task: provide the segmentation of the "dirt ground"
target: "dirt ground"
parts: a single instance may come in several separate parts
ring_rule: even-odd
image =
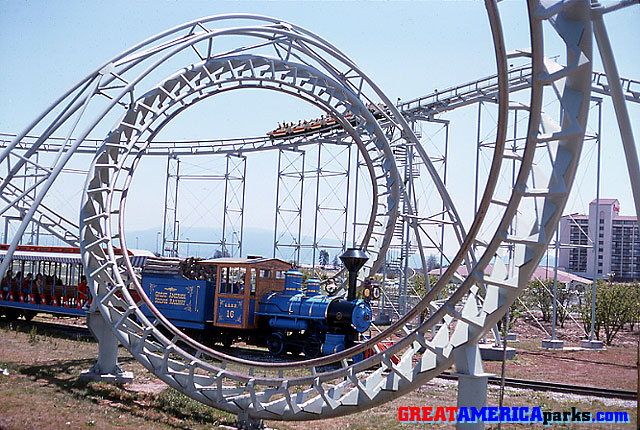
[[[97,343],[90,339],[72,340],[66,335],[37,327],[24,321],[11,323],[0,319],[0,430],[119,429],[209,429],[232,425],[235,417],[200,404],[169,388],[147,371],[124,350],[120,351],[120,365],[134,373],[134,383],[119,386],[102,383],[83,383],[78,380],[78,374],[94,365],[97,354]],[[521,341],[513,344],[518,350],[516,359],[507,363],[506,376],[616,388],[637,389],[636,344],[638,333],[625,332],[618,343],[604,351],[551,352],[543,350],[539,345],[545,334],[526,322],[513,327]],[[410,394],[370,410],[339,418],[310,422],[291,423],[267,422],[268,427],[282,430],[307,429],[335,430],[348,429],[442,428],[452,428],[450,424],[399,424],[397,409],[401,406],[456,406],[456,382],[436,379]],[[616,429],[621,428],[636,428],[636,402],[526,391],[506,388],[504,402],[505,406],[540,406],[543,410],[565,411],[575,407],[582,411],[627,411],[632,421],[628,424],[573,424],[562,428]],[[577,345],[579,338],[568,329],[560,331],[568,346]],[[490,385],[488,404],[498,406],[499,389]],[[500,363],[485,362],[485,370],[500,375]],[[501,427],[513,428],[515,424]]]
[[[541,347],[542,339],[550,339],[551,328],[550,324],[535,321],[530,318],[519,319],[511,332],[517,335],[517,342],[509,343],[517,352],[515,360],[509,360],[506,369],[506,376],[534,380],[608,388],[637,390],[637,352],[640,329],[636,324],[633,332],[629,330],[621,332],[614,340],[614,344],[602,351],[566,350],[579,347],[584,334],[579,325],[571,321],[565,321],[565,328],[557,327],[557,338],[564,341],[565,351],[546,350]],[[500,375],[501,371],[501,362],[485,362],[485,371]],[[537,324],[541,323],[544,330]]]

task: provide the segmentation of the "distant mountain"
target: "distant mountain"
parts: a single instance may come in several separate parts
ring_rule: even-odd
[[[243,237],[242,257],[249,255],[257,255],[267,257],[273,256],[273,250],[274,234],[272,230],[250,227],[245,229]],[[134,249],[144,249],[155,253],[162,249],[162,227],[143,230],[129,231],[126,235],[127,247]],[[181,231],[180,241],[201,242],[217,242],[221,240],[221,230],[210,228],[189,228],[188,231]],[[211,258],[217,250],[221,249],[221,245],[210,245],[190,243],[181,243],[179,250],[180,256],[192,256],[206,258]],[[308,250],[301,254],[301,263],[311,264],[312,252]],[[342,251],[335,249],[328,249],[330,261]],[[236,246],[227,245],[229,250],[234,256],[238,256],[238,250]],[[303,243],[312,243],[312,237],[302,237]],[[339,246],[338,242],[334,242],[330,245]],[[226,238],[228,244],[233,238]],[[167,243],[167,247],[172,246]]]

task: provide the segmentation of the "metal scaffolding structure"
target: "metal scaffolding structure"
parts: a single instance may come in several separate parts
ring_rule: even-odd
[[[316,183],[314,213],[312,255],[312,267],[316,268],[316,264],[320,265],[318,258],[322,250],[328,253],[327,249],[337,251],[334,255],[337,261],[337,255],[343,253],[346,249],[348,229],[349,189],[351,174],[351,158],[352,144],[346,144],[330,145],[321,144],[317,145],[317,162],[315,171],[306,173],[305,178],[313,177]],[[327,261],[323,264],[332,263]]]
[[[233,257],[241,257],[243,249],[245,201],[247,159],[245,155],[231,154],[226,154],[226,171],[224,177],[225,184],[223,205],[224,209],[221,241],[223,254]]]
[[[166,180],[165,181],[162,244],[161,248],[163,256],[174,257],[185,256],[180,251],[180,245],[198,244],[197,245],[217,246],[222,255],[241,257],[244,220],[245,188],[246,168],[246,156],[226,153],[225,172],[206,174],[186,174],[180,172],[180,158],[175,154],[170,154],[167,158]],[[180,218],[178,214],[178,207],[180,184],[182,180],[183,186],[185,181],[215,181],[224,183],[224,192],[220,203],[222,214],[222,227],[219,240],[210,241],[183,239],[180,232]]]
[[[169,155],[167,159],[165,190],[164,217],[161,248],[163,256],[178,257],[179,233],[178,206],[178,191],[180,175],[179,173],[180,163],[178,157],[174,155]]]
[[[276,199],[274,231],[273,257],[281,258],[286,261],[294,261],[299,264],[302,245],[302,206],[304,191],[304,181],[305,151],[294,149],[278,149],[278,171],[276,189]]]
[[[180,242],[178,238],[179,219],[173,216],[177,202],[177,186],[176,175],[169,172],[177,169],[177,156],[248,154],[271,149],[299,151],[308,146],[327,144],[344,139],[344,134],[340,133],[334,136],[302,136],[284,141],[274,142],[265,137],[193,141],[156,141],[147,151],[148,155],[167,157],[168,180],[165,185],[165,217],[161,250],[167,255],[177,255]],[[448,112],[467,106],[478,105],[477,135],[477,151],[493,148],[492,142],[481,140],[482,105],[497,103],[497,74],[453,87],[399,104],[403,116],[414,123],[427,122],[450,122],[440,117]],[[3,191],[3,199],[7,202],[16,201],[18,205],[23,204],[22,210],[16,205],[16,214],[4,217],[5,243],[11,238],[10,225],[14,225],[24,218],[22,214],[32,205],[37,186],[37,178],[46,174],[47,169],[38,163],[38,152],[58,152],[61,148],[62,138],[49,137],[35,154],[35,163],[26,163],[23,167],[23,183],[10,182]],[[302,243],[301,205],[294,211],[298,212],[299,233],[293,234],[286,220],[289,209],[285,209],[287,204],[294,204],[286,192],[280,199],[288,199],[276,204],[276,222],[274,228],[274,253],[290,261],[300,262],[300,249],[314,249],[317,253],[319,245],[314,247],[313,242]],[[37,209],[28,229],[29,237],[27,243],[37,244],[42,234],[58,238],[63,243],[77,245],[76,224],[42,203]],[[520,92],[529,88],[531,80],[531,65],[526,65],[509,69],[510,92]],[[230,231],[225,230],[219,240],[205,243],[222,246],[223,242],[233,250],[239,250],[243,231],[237,220]],[[640,103],[640,81],[621,76],[620,81],[624,97],[629,102]],[[405,245],[398,233],[403,228],[397,227],[387,264],[392,272],[397,271],[402,257],[400,251]],[[609,96],[610,88],[605,73],[592,71],[592,92]],[[363,223],[355,221],[357,210],[357,174],[350,174],[354,179],[353,196],[352,241],[355,245],[362,233],[356,235],[356,230],[362,230]],[[78,147],[77,154],[94,154],[101,141],[86,138]],[[34,136],[25,136],[15,147],[26,153],[31,145],[39,140]],[[230,218],[232,213],[240,214],[242,205],[236,198],[235,210],[223,203],[224,218]],[[447,264],[446,255],[442,252],[443,244],[434,245],[434,250],[440,257],[440,266]],[[293,172],[278,172],[277,196],[288,174]],[[446,156],[431,156],[433,163],[442,162],[446,171]],[[513,112],[522,111],[526,116],[526,106],[519,104],[509,107]],[[14,136],[0,133],[2,144],[6,145]],[[476,181],[474,197],[477,206],[480,183]],[[441,223],[442,230],[447,223],[443,204]],[[283,251],[288,248],[297,249],[291,255]],[[357,161],[354,169],[358,169],[365,164]],[[444,230],[438,240],[444,240]],[[357,151],[356,158],[360,161],[360,155]],[[477,164],[474,171],[479,175]],[[517,164],[512,158],[512,167]],[[415,244],[410,248],[415,252]],[[442,177],[446,183],[446,174]]]

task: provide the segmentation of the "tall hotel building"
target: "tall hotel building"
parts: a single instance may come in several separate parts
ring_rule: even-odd
[[[636,216],[619,216],[620,205],[617,199],[599,199],[599,224],[596,228],[596,199],[589,204],[589,215],[577,214],[566,215],[561,218],[559,227],[560,243],[568,247],[562,247],[559,251],[559,266],[566,268],[568,272],[592,279],[595,271],[598,278],[607,278],[611,275],[614,280],[623,281],[640,280],[640,238]]]

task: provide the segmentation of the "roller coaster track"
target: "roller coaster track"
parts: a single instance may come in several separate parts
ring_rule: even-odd
[[[61,216],[55,211],[49,208],[45,204],[40,204],[34,214],[34,222],[40,227],[71,246],[79,247],[79,239],[76,232],[79,231],[77,224]],[[26,192],[12,183],[8,183],[0,197],[7,203],[6,210],[10,207],[16,210],[22,219],[34,202],[33,196],[29,194],[30,189]]]
[[[296,147],[310,144],[335,141],[340,136],[316,134],[305,134],[275,141],[264,136],[228,139],[166,141],[154,141],[154,146],[147,148],[147,155],[167,156],[168,154],[183,155],[200,155],[251,152],[279,148]],[[460,85],[404,102],[398,105],[402,114],[408,117],[419,116],[431,116],[475,103],[481,100],[494,99],[498,92],[498,74]],[[532,69],[530,64],[508,70],[509,93],[529,89],[532,81]],[[640,103],[640,81],[631,78],[621,77],[621,85],[624,91],[625,99],[629,102]],[[605,96],[610,96],[609,86],[606,75],[602,72],[593,71],[591,91]],[[94,154],[102,143],[102,139],[85,139],[76,153]],[[58,152],[65,138],[50,137],[38,150],[44,152]],[[25,151],[38,140],[38,136],[25,136],[15,148]],[[6,133],[0,133],[0,149],[17,136]]]
[[[419,115],[427,117],[455,109],[485,100],[495,99],[498,92],[498,75],[493,75],[488,77],[432,93],[428,95],[401,103],[398,106],[402,113],[408,115]],[[513,68],[508,71],[509,89],[511,93],[531,88],[532,77],[532,66],[528,64],[520,67]],[[627,101],[636,103],[640,103],[640,81],[633,79],[621,78],[621,84]],[[609,85],[605,73],[593,71],[591,91],[610,97]]]
[[[234,153],[244,153],[276,149],[297,148],[301,146],[322,143],[331,143],[345,138],[342,128],[325,134],[306,134],[274,140],[264,136],[249,138],[171,141],[154,141],[154,145],[147,147],[145,155],[166,156],[171,153],[180,156],[191,155],[204,155]],[[495,100],[498,93],[498,74],[453,87],[402,103],[398,107],[405,118],[429,117],[475,103],[488,100]],[[77,225],[40,204],[34,217],[35,223],[50,233],[72,246],[78,246]],[[532,69],[530,64],[508,70],[509,93],[530,89],[532,79]],[[640,104],[640,81],[622,77],[621,84],[627,101]],[[610,96],[606,74],[593,70],[591,91],[595,93]],[[77,149],[76,154],[95,154],[103,141],[96,139],[85,139]],[[49,137],[39,148],[40,152],[60,152],[65,139],[57,137]],[[3,192],[0,197],[10,204],[19,199],[23,192],[19,187],[11,183]],[[39,140],[39,136],[25,136],[16,146],[16,150],[26,151]],[[17,136],[0,132],[0,147],[4,147]],[[21,216],[32,204],[26,192],[26,199],[18,210]]]
[[[542,381],[531,380],[516,378],[505,378],[505,386],[520,389],[539,391],[544,391],[568,394],[627,400],[636,400],[638,391],[598,387]],[[27,330],[31,327],[36,327],[40,333],[51,333],[75,340],[90,340],[94,339],[91,333],[86,325],[68,324],[61,322],[34,320],[29,321],[17,322],[19,330]],[[246,348],[235,348],[240,354],[246,357],[258,357],[264,361],[272,361],[273,357],[265,351]],[[458,376],[449,372],[444,372],[437,377],[448,380],[457,380]],[[488,378],[491,385],[500,385],[500,377],[493,376]],[[291,361],[301,360],[295,357],[289,357]],[[226,350],[230,348],[219,348]]]
[[[306,134],[273,140],[265,136],[227,139],[168,141],[154,141],[154,145],[146,148],[146,155],[165,156],[172,154],[180,156],[254,152],[268,150],[291,148],[320,143],[331,143],[345,138],[343,129],[323,134]],[[402,103],[398,107],[406,118],[429,117],[478,102],[495,99],[498,92],[498,74],[453,87]],[[72,246],[78,246],[77,225],[42,206],[37,209],[36,223],[55,236]],[[508,76],[510,93],[529,89],[532,81],[531,65],[526,65],[517,68],[509,69]],[[633,79],[622,77],[621,84],[627,101],[640,104],[640,81]],[[593,70],[591,92],[610,96],[606,74]],[[79,154],[95,154],[102,143],[100,139],[85,139],[75,152]],[[51,137],[40,146],[39,152],[57,152],[61,150],[65,138]],[[26,136],[16,145],[16,150],[26,151],[39,140],[39,136]],[[1,197],[8,203],[12,202],[23,192],[15,185],[11,185]],[[0,133],[0,147],[7,145],[16,135]],[[26,206],[18,211],[23,214],[32,202],[26,202]]]
[[[166,383],[203,403],[237,414],[244,423],[262,419],[305,420],[334,417],[367,409],[408,393],[449,368],[456,358],[460,365],[479,341],[504,315],[526,285],[552,237],[571,188],[582,147],[592,86],[592,37],[591,4],[587,1],[530,1],[527,6],[529,23],[531,51],[517,53],[531,60],[526,146],[519,154],[505,148],[510,89],[507,53],[498,6],[487,0],[486,5],[496,55],[498,121],[491,169],[475,219],[467,231],[456,230],[461,247],[434,288],[396,323],[369,340],[334,355],[296,363],[266,363],[237,358],[209,348],[184,335],[156,310],[139,284],[125,251],[123,267],[114,248],[128,249],[124,237],[127,194],[138,163],[153,146],[154,136],[179,112],[207,97],[240,88],[262,88],[283,92],[313,104],[337,119],[366,162],[373,190],[371,217],[360,244],[373,255],[373,271],[388,248],[398,214],[399,197],[407,191],[399,176],[391,145],[404,144],[415,148],[456,225],[455,210],[426,153],[399,110],[356,65],[332,45],[302,28],[272,18],[244,15],[210,17],[187,23],[144,41],[104,64],[64,95],[1,151],[0,161],[9,173],[0,184],[2,192],[49,137],[65,126],[67,137],[60,147],[58,160],[37,183],[38,191],[8,252],[12,252],[43,197],[70,157],[111,112],[121,116],[98,147],[87,178],[81,212],[80,235],[82,254],[94,298],[91,311],[97,310],[119,341],[136,359]],[[434,301],[462,263],[472,264],[469,274],[441,305]],[[557,62],[545,58],[548,31],[566,44],[566,61]],[[517,175],[507,197],[498,193],[498,179],[503,173],[505,159],[515,162]],[[127,291],[134,287],[156,316],[153,325]],[[158,85],[144,81],[148,74],[168,64],[170,71]],[[542,111],[543,97],[556,97],[561,108],[552,114]],[[217,51],[218,41],[229,36],[240,43],[230,50]],[[420,215],[406,198],[413,229],[420,231]],[[358,363],[349,362],[350,357],[371,347],[377,353]],[[26,135],[40,136],[26,153],[17,149]],[[429,317],[417,327],[410,324],[422,311],[430,309]],[[376,118],[366,107],[380,103],[388,107]],[[486,227],[487,213],[498,214],[499,223]],[[185,61],[186,66],[176,72],[170,60]],[[376,346],[387,339],[394,344],[383,352]],[[526,221],[515,221],[516,213],[531,214]],[[483,274],[490,261],[494,266],[491,275]],[[9,258],[5,258],[1,271],[5,271]]]

